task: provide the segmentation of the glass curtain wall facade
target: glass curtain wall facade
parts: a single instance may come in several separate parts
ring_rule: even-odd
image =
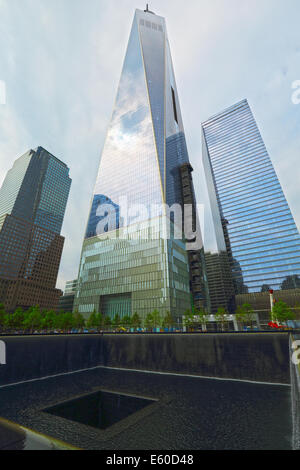
[[[163,315],[169,310],[178,319],[190,306],[189,273],[187,254],[183,237],[166,239],[161,236],[161,229],[168,223],[166,213],[159,207],[163,204],[182,203],[179,166],[188,161],[188,157],[175,80],[164,18],[147,11],[136,10],[113,112],[102,154],[81,256],[78,280],[78,288],[73,309],[87,316],[95,310],[111,316],[137,313],[143,317],[156,309]],[[110,218],[116,222],[113,227]]]
[[[68,167],[40,146],[35,150],[31,150],[16,160],[11,170],[9,170],[0,190],[0,301],[4,302],[7,309],[12,310],[19,306],[26,308],[35,305],[39,305],[43,308],[56,308],[61,291],[55,289],[58,272],[64,241],[60,234],[71,183]]]
[[[67,281],[65,285],[64,295],[60,297],[59,301],[59,305],[58,307],[59,311],[68,312],[72,312],[73,310],[74,302],[74,298],[76,293],[77,287],[77,279],[75,280]]]
[[[270,289],[279,290],[292,289],[300,286],[300,236],[289,207],[247,100],[244,100],[212,117],[202,124],[203,140],[203,161],[206,174],[216,234],[220,252],[226,251],[229,258],[236,295],[258,292],[265,292]]]

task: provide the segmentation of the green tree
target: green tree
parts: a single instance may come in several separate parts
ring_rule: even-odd
[[[102,314],[103,313],[96,313],[96,311],[94,311],[91,315],[87,321],[87,327],[90,328],[99,329],[103,328],[104,322],[104,318]]]
[[[147,330],[152,330],[154,326],[154,322],[153,315],[154,314],[151,313],[147,314],[145,321],[145,326]]]
[[[154,328],[158,328],[162,326],[161,325],[162,322],[160,314],[158,310],[154,310],[152,313],[153,322],[153,326]]]
[[[221,324],[221,328],[223,332],[225,330],[225,326],[227,322],[227,316],[228,314],[225,308],[223,307],[219,307],[215,315],[215,318],[217,322]]]
[[[245,312],[245,319],[247,323],[247,325],[250,325],[251,329],[253,328],[253,324],[255,320],[255,314],[253,309],[251,305],[247,303],[244,303],[243,306],[242,306]]]
[[[20,329],[23,327],[24,317],[25,319],[25,314],[22,308],[20,307],[15,310],[15,311],[11,316],[11,325],[13,328]]]
[[[27,330],[28,330],[32,333],[36,330],[38,330],[42,328],[42,317],[39,306],[34,306],[36,307],[32,307],[27,311],[25,313],[23,323],[23,327]]]
[[[54,330],[58,330],[62,328],[63,318],[63,316],[68,312],[60,311],[59,312],[55,312],[55,315],[51,316],[52,320],[52,324],[51,326]]]
[[[81,329],[85,327],[85,320],[83,316],[77,310],[73,315],[73,327],[77,329]]]
[[[183,322],[184,326],[188,329],[193,327],[195,323],[194,315],[191,310],[186,310],[184,313],[184,317]]]
[[[284,302],[280,300],[274,304],[273,311],[271,314],[271,318],[279,322],[286,322],[286,321],[295,319],[295,315],[294,313],[288,305]]]
[[[104,324],[104,317],[102,313],[100,311],[97,316],[97,327],[100,329],[102,329]]]
[[[125,328],[130,328],[132,324],[132,318],[128,315],[127,315],[123,317],[121,321],[121,325]]]
[[[64,330],[64,331],[68,331],[72,329],[74,319],[73,318],[73,313],[69,312],[67,312],[63,314],[58,316],[58,328]]]
[[[168,311],[165,316],[163,320],[163,324],[162,326],[169,329],[173,327],[174,322],[173,318],[170,312],[171,311]]]
[[[131,322],[131,326],[135,329],[140,328],[142,323],[141,319],[137,312],[136,311],[132,317]]]
[[[96,312],[94,309],[94,311],[90,316],[87,321],[87,327],[90,328],[97,328],[98,326],[98,317]]]
[[[245,324],[250,327],[253,328],[253,324],[255,320],[255,314],[253,309],[251,305],[245,302],[242,306],[238,306],[236,313],[236,319],[243,327]]]
[[[246,321],[246,316],[245,311],[243,307],[244,306],[239,305],[237,308],[236,313],[236,318],[237,322],[241,324],[242,327],[242,329]]]
[[[61,311],[60,311],[58,315],[55,317],[54,322],[54,329],[57,330],[63,329],[64,323],[64,317],[66,313],[67,312]]]
[[[4,305],[2,302],[0,305],[0,331],[3,331],[5,326],[5,318],[6,314]]]
[[[110,316],[109,315],[105,315],[104,319],[104,323],[105,329],[110,329],[111,325],[112,325],[112,321]]]
[[[54,330],[56,328],[57,324],[57,318],[58,316],[55,311],[51,310],[52,311],[46,311],[42,319],[42,328],[48,331]]]
[[[300,319],[300,304],[297,302],[294,307],[295,311],[295,313],[296,319]]]
[[[5,330],[9,330],[13,328],[13,323],[12,314],[6,313],[4,317],[4,328]]]
[[[198,320],[201,326],[202,329],[204,325],[205,332],[206,330],[206,326],[208,322],[209,318],[207,313],[203,310],[200,310],[196,312],[196,314],[199,320]]]
[[[120,327],[121,321],[120,316],[117,312],[114,316],[112,323],[113,327],[116,328]]]

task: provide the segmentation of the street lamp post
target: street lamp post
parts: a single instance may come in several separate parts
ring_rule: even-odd
[[[274,298],[273,294],[274,292],[271,288],[269,291],[270,296],[271,312],[271,317],[272,321],[274,321],[273,314],[274,302]]]

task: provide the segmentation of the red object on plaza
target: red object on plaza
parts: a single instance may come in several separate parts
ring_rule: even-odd
[[[276,324],[278,323],[273,322],[269,322],[268,325],[269,327],[277,329],[283,329],[284,327],[284,326]]]

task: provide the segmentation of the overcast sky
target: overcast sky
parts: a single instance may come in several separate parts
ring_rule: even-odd
[[[0,184],[16,158],[29,149],[40,145],[68,164],[73,181],[62,233],[66,237],[58,284],[63,290],[65,281],[77,277],[81,247],[101,152],[115,97],[135,8],[145,9],[145,3],[139,0],[0,0],[0,80],[5,80],[7,95],[6,105],[0,104]],[[202,175],[200,126],[203,120],[246,97],[252,109],[299,228],[300,224],[299,186],[300,174],[300,106],[292,103],[292,83],[300,78],[300,0],[162,0],[151,0],[149,9],[166,18],[191,163],[195,169],[194,178],[198,203],[207,203]]]

